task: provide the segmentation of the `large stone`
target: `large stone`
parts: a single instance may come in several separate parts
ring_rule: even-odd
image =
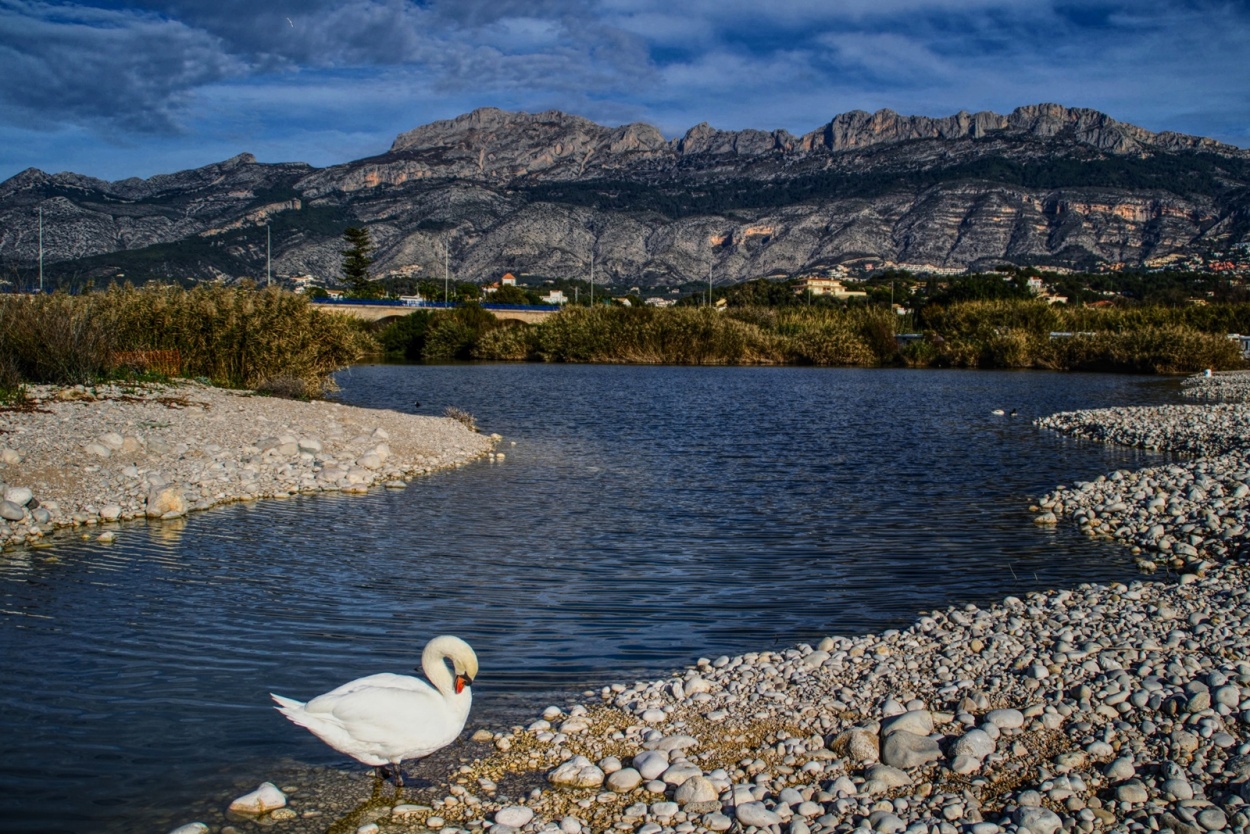
[[[1025,719],[1023,713],[1015,709],[1008,708],[993,710],[986,714],[985,720],[1001,730],[1006,729],[1018,729],[1023,727]]]
[[[698,775],[688,779],[677,788],[674,794],[674,800],[682,806],[692,803],[713,803],[718,801],[719,793],[715,785],[704,776]]]
[[[966,755],[980,760],[996,751],[996,744],[994,739],[982,729],[972,729],[956,740],[951,748],[952,758],[961,755]]]
[[[917,735],[926,736],[933,732],[934,724],[931,713],[927,710],[911,710],[901,714],[888,717],[881,722],[881,738],[885,737],[896,731],[906,731]]]
[[[683,784],[691,778],[703,775],[701,769],[687,762],[679,762],[672,765],[663,772],[660,776],[660,780],[670,785],[679,786]]]
[[[494,816],[495,823],[518,829],[528,824],[534,818],[534,812],[531,808],[524,806],[508,806],[497,811]]]
[[[1122,756],[1115,759],[1106,765],[1103,770],[1104,775],[1111,781],[1116,782],[1126,780],[1134,776],[1136,772],[1133,759],[1129,757]]]
[[[828,792],[836,796],[848,797],[855,796],[858,792],[858,787],[850,777],[843,775],[834,780],[828,787]]]
[[[943,757],[938,743],[933,739],[904,730],[898,730],[887,736],[882,744],[881,751],[881,761],[887,765],[903,769],[919,767]]]
[[[649,750],[658,750],[666,752],[679,751],[698,746],[698,740],[691,736],[682,734],[664,736],[656,741],[647,742],[644,747]]]
[[[108,447],[99,443],[90,443],[83,446],[84,450],[87,454],[102,458],[110,458],[112,453]]]
[[[627,793],[635,789],[642,783],[643,779],[641,775],[635,768],[630,767],[616,770],[607,776],[606,784],[609,789],[618,793]]]
[[[602,786],[606,777],[602,770],[583,756],[576,756],[561,764],[550,772],[546,778],[552,785],[581,788],[590,788]]]
[[[252,815],[259,815],[275,809],[285,807],[287,801],[285,795],[272,782],[264,782],[254,791],[236,799],[229,805],[229,810],[236,813]]]
[[[1054,834],[1063,827],[1062,819],[1054,812],[1046,808],[1038,807],[1022,807],[1017,809],[1014,815],[1014,820],[1022,832],[1026,831],[1032,834]]]
[[[20,507],[24,507],[29,504],[33,496],[32,490],[26,487],[9,487],[3,490],[3,499],[12,502]]]
[[[1117,799],[1122,802],[1126,802],[1135,804],[1146,803],[1149,799],[1149,793],[1145,784],[1138,779],[1134,778],[1119,785],[1116,789],[1115,794]]]
[[[148,496],[145,513],[147,517],[152,518],[174,517],[183,514],[187,511],[187,504],[184,496],[178,488],[171,486],[163,486],[152,489]]]
[[[669,766],[669,757],[666,751],[651,750],[641,753],[633,757],[633,767],[647,780],[657,779]]]
[[[770,810],[761,802],[749,802],[738,806],[735,810],[736,819],[744,828],[751,826],[762,828],[781,823],[781,816]]]
[[[879,834],[900,834],[907,829],[907,824],[896,814],[882,810],[872,812],[869,818],[869,822],[873,830]]]
[[[911,777],[903,770],[883,764],[877,764],[868,769],[862,791],[865,795],[873,795],[912,784]]]
[[[12,521],[21,521],[24,517],[24,512],[23,508],[12,502],[7,500],[2,500],[0,503],[0,519]]]
[[[829,745],[830,750],[856,764],[863,765],[879,762],[880,754],[878,735],[864,728],[854,727],[843,732],[833,739]]]
[[[586,718],[579,716],[574,716],[561,723],[559,727],[559,732],[567,734],[574,734],[587,731],[590,727],[590,723]]]

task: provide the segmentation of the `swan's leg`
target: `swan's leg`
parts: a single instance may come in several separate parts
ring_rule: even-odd
[[[404,783],[401,765],[397,762],[394,766],[395,783],[397,787],[404,788]]]

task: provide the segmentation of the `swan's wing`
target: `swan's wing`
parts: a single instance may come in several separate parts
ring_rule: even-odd
[[[423,732],[435,727],[445,727],[448,720],[448,710],[444,699],[434,690],[422,692],[384,687],[368,687],[359,689],[339,699],[333,707],[333,717],[350,729],[354,736],[379,741],[417,731]]]
[[[305,706],[306,711],[317,713],[333,713],[337,705],[342,699],[355,693],[376,689],[382,689],[406,692],[427,693],[433,695],[438,694],[428,683],[417,678],[389,673],[379,673],[354,680],[344,684],[309,701]]]

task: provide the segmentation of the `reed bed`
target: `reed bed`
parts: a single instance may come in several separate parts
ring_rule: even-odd
[[[377,343],[356,320],[314,309],[303,296],[275,289],[199,287],[190,290],[150,284],[142,288],[120,287],[84,295],[0,296],[0,382],[82,384],[147,371],[170,376],[176,361],[176,375],[201,378],[221,386],[272,391],[289,395],[316,396],[325,391],[331,373],[377,350]]]
[[[485,328],[436,313],[432,331],[446,330],[433,352],[428,341],[423,356],[450,354],[452,345],[460,358],[562,362],[662,364],[795,364],[857,366],[906,365],[916,367],[1012,368],[1122,371],[1144,373],[1187,373],[1205,368],[1228,369],[1244,366],[1237,344],[1226,337],[1243,320],[1250,326],[1250,305],[1197,308],[1088,309],[1055,307],[1039,301],[987,301],[925,307],[914,324],[922,338],[899,343],[900,319],[886,309],[861,306],[838,308],[788,308],[744,307],[718,311],[706,308],[570,308],[538,325],[500,327],[497,322]],[[450,318],[437,326],[438,315]]]

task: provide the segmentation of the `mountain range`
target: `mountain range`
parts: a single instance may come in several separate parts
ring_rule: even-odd
[[[31,168],[0,184],[0,264],[9,280],[27,281],[39,255],[40,212],[44,269],[60,283],[158,277],[191,281],[265,276],[268,255],[273,275],[338,278],[344,228],[365,225],[378,245],[374,272],[443,277],[445,263],[454,280],[491,281],[506,271],[545,277],[587,277],[592,257],[597,281],[661,287],[710,278],[723,282],[795,274],[848,263],[896,264],[944,269],[987,268],[1004,263],[1076,268],[1116,262],[1132,266],[1221,249],[1250,239],[1250,152],[1206,138],[1143,129],[1092,110],[1040,103],[1005,114],[963,112],[943,118],[851,111],[800,137],[781,130],[721,131],[702,123],[672,140],[645,123],[610,128],[557,110],[532,115],[487,108],[402,133],[384,154],[320,169],[301,163],[259,163],[250,153],[194,170],[111,183],[71,173],[50,174]]]

